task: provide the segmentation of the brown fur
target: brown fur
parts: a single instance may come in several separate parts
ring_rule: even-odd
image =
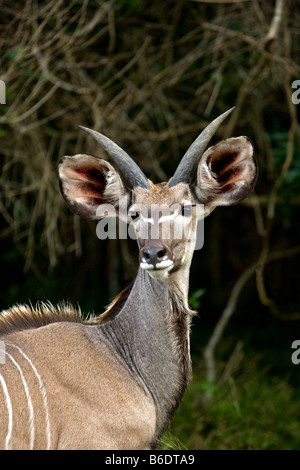
[[[105,341],[100,341],[95,327],[72,322],[63,323],[59,322],[30,330],[16,331],[5,337],[6,351],[17,363],[24,376],[32,402],[34,421],[34,438],[33,449],[80,450],[101,450],[142,449],[146,448],[154,433],[155,425],[155,411],[153,401],[144,392],[108,346]],[[12,425],[11,446],[13,450],[29,449],[29,432],[31,423],[28,402],[20,372],[10,358],[6,355],[6,363],[0,366],[0,373],[6,383],[11,402],[13,418]],[[8,431],[8,411],[2,387],[0,385],[0,448],[4,448]],[[47,429],[46,407],[43,398],[46,394],[47,402],[49,433]],[[41,384],[37,379],[33,366],[40,377]],[[24,354],[31,360],[30,365]]]
[[[190,196],[190,192],[188,186],[182,183],[173,188],[169,188],[168,183],[162,183],[154,184],[149,179],[149,183],[151,187],[151,191],[147,190],[143,188],[137,187],[133,193],[133,204],[138,200],[139,203],[150,207],[150,204],[165,204],[171,206],[172,204],[179,203]]]

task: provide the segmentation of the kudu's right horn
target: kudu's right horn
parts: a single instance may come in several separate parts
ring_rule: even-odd
[[[169,187],[173,187],[180,183],[190,183],[194,173],[197,165],[201,157],[206,149],[209,142],[217,130],[220,125],[225,119],[232,111],[234,107],[225,112],[210,123],[201,133],[192,144],[184,155],[175,172],[169,184]]]

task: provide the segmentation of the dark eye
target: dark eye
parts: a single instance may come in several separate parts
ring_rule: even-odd
[[[140,214],[136,211],[131,211],[129,214],[129,215],[133,221],[137,219],[138,219],[139,215]]]
[[[192,214],[192,205],[184,205],[186,206],[182,206],[181,213],[182,216],[186,217],[190,217]]]

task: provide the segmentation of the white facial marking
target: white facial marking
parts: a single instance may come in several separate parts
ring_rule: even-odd
[[[166,221],[170,221],[175,219],[174,218],[178,215],[179,212],[177,211],[172,214],[163,216],[162,216],[159,218],[158,223],[162,223]]]
[[[187,244],[185,247],[185,251],[183,256],[181,260],[181,264],[183,264],[184,263],[187,251]]]
[[[156,264],[155,269],[153,264],[149,264],[141,261],[140,266],[141,268],[146,270],[151,276],[152,277],[156,279],[164,279],[168,278],[169,274],[169,272],[172,268],[174,264],[175,263],[171,260],[167,259]]]
[[[174,263],[172,260],[166,259],[158,263],[157,262],[154,269],[154,265],[149,263],[143,262],[140,263],[140,267],[143,269],[148,270],[160,270],[172,267]]]
[[[173,206],[170,206],[170,211],[171,209],[173,213],[166,215],[162,215],[162,216],[158,218],[158,223],[162,223],[168,221],[174,220],[180,212],[182,206],[189,206],[194,205],[188,200],[184,200],[182,204],[173,204]],[[139,212],[139,218],[142,222],[149,223],[153,225],[154,225],[154,218],[152,217],[147,217],[143,214],[145,214],[148,212],[148,208],[145,206],[142,207],[143,210],[141,210],[141,204],[136,210],[134,205],[131,207],[128,212],[129,216],[131,215],[130,214],[135,212]],[[153,208],[157,209],[157,205],[155,203]]]
[[[143,222],[149,223],[153,225],[154,225],[154,219],[152,218],[148,218],[144,217],[141,213],[140,217]]]
[[[154,268],[153,264],[150,264],[145,262],[141,262],[140,265],[141,268],[146,270],[153,269],[154,269]]]
[[[173,266],[173,262],[172,265],[171,265],[167,267],[154,270],[150,270],[148,271],[152,278],[159,279],[165,279],[169,277],[169,272],[172,268]]]
[[[158,263],[156,263],[156,269],[162,269],[173,266],[174,262],[173,261],[169,259],[165,259]]]

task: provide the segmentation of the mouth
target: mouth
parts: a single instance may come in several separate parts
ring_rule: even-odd
[[[165,279],[169,276],[169,272],[172,268],[174,266],[174,262],[173,261],[168,259],[169,260],[164,260],[159,262],[154,265],[149,263],[143,262],[140,263],[140,267],[149,273],[153,278],[158,279]]]

